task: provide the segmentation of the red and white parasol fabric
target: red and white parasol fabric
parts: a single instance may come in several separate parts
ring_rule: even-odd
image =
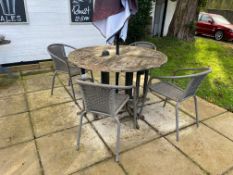
[[[129,17],[137,12],[137,0],[95,0],[94,5],[93,23],[105,38],[107,43],[111,44],[114,42],[115,36],[119,31],[119,37],[124,40],[127,38],[128,24]]]

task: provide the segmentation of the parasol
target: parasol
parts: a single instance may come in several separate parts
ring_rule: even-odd
[[[112,44],[115,39],[116,43],[116,54],[120,55],[119,48],[119,42],[120,38],[125,41],[127,37],[128,25],[128,21],[131,15],[135,14],[137,11],[137,0],[95,0],[94,4],[93,23],[94,25],[106,39],[107,44]]]
[[[94,9],[93,19],[93,23],[105,38],[107,43],[112,44],[117,33],[121,34],[118,36],[124,40],[125,40],[127,36],[128,25],[128,21],[131,14],[135,14],[137,11],[137,4],[136,0],[95,0]]]

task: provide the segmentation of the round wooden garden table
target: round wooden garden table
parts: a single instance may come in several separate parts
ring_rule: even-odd
[[[136,85],[137,93],[137,97],[139,97],[140,81],[140,76],[142,73],[145,74],[144,82],[143,95],[144,100],[145,91],[147,87],[149,70],[152,68],[157,68],[167,62],[167,56],[161,52],[152,49],[133,46],[124,46],[120,45],[120,55],[116,55],[116,50],[115,46],[103,46],[89,47],[78,49],[70,53],[68,57],[70,62],[71,62],[80,68],[97,71],[104,72],[115,72],[117,73],[126,72],[126,76],[125,79],[126,85],[133,85],[133,73],[137,71]],[[132,97],[132,91],[127,89],[126,93]],[[103,51],[108,51],[109,55],[103,57]],[[118,84],[118,80],[116,80],[116,84]],[[109,83],[105,81],[104,83]]]
[[[79,67],[85,69],[89,70],[93,70],[103,72],[136,72],[148,70],[152,68],[156,68],[162,65],[167,62],[167,56],[164,54],[158,51],[147,48],[138,47],[134,46],[124,46],[120,45],[120,55],[116,55],[116,50],[115,46],[103,46],[89,47],[78,49],[70,53],[68,57],[70,61]],[[102,56],[102,52],[106,50],[110,53],[108,56]]]

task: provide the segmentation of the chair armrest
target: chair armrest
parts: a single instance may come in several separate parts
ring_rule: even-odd
[[[204,70],[204,72],[197,73],[193,74],[184,75],[176,76],[177,75],[169,76],[152,76],[149,81],[149,85],[150,85],[153,79],[171,79],[173,83],[175,81],[173,80],[181,79],[190,78],[198,76],[212,72],[211,68],[207,67],[203,67],[205,68],[185,68],[176,70],[174,73],[175,74],[180,71],[191,70]]]
[[[64,46],[72,49],[76,50],[78,49],[70,45],[64,44],[63,43]]]
[[[176,79],[187,78],[191,76],[189,75],[185,75],[181,76],[154,76],[150,78],[152,79]]]
[[[178,72],[190,70],[194,71],[201,70],[209,70],[209,68],[207,67],[204,67],[200,68],[184,68],[178,69],[174,71],[173,72],[174,77]]]
[[[193,76],[205,73],[207,73],[205,72],[198,73],[185,75],[176,76],[176,73],[180,71],[184,71],[191,70],[195,71],[196,70],[206,70],[208,72],[211,72],[211,69],[209,67],[206,67],[202,68],[186,68],[178,69],[175,71],[174,71],[172,76],[152,76],[151,79],[176,79],[189,78],[193,77]]]
[[[163,79],[171,80],[171,81],[173,84],[175,80],[189,78],[193,76],[194,75],[184,75],[182,76],[155,76],[151,77],[148,83],[148,86],[150,86],[153,80],[156,79],[162,80]]]
[[[137,87],[133,85],[129,86],[120,86],[116,85],[102,84],[98,83],[86,82],[82,81],[84,80],[79,79],[76,81],[80,84],[85,84],[87,85],[101,87],[110,89],[123,90],[127,90],[132,89]]]

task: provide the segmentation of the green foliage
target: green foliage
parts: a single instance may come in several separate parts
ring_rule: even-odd
[[[168,56],[168,62],[161,67],[152,71],[152,75],[171,75],[174,70],[179,68],[202,67],[212,67],[212,72],[203,82],[197,94],[199,96],[226,109],[233,111],[233,77],[232,79],[233,71],[233,48],[230,43],[226,44],[222,42],[217,42],[211,39],[199,38],[192,42],[183,41],[173,38],[166,37],[164,38],[149,38],[148,40],[156,45],[158,49],[164,53]],[[187,82],[183,80],[176,82],[184,88]]]
[[[128,36],[127,37],[126,43],[129,43],[143,39],[146,35],[147,27],[151,22],[151,18],[150,16],[152,8],[152,1],[154,0],[138,0],[138,9],[139,7],[137,14],[134,16],[132,16],[129,22]]]
[[[208,5],[207,5],[209,9],[214,9],[229,10],[233,10],[233,0],[208,0]]]
[[[198,6],[202,8],[206,7],[208,0],[199,0],[198,2]]]
[[[208,0],[198,0],[198,11],[205,11],[205,9],[207,5]]]

